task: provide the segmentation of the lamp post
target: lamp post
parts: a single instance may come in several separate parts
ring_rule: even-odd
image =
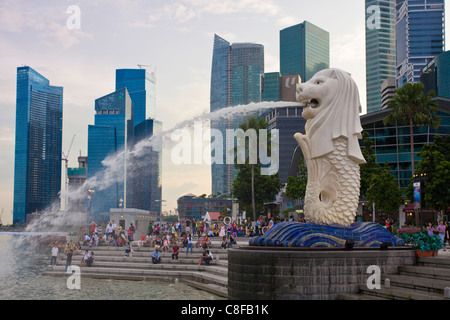
[[[88,224],[92,223],[91,222],[91,216],[92,202],[91,200],[95,193],[95,191],[91,189],[88,189],[88,197],[87,195],[88,203]]]
[[[415,206],[414,207],[416,215],[416,223],[421,229],[422,227],[422,199],[424,183],[425,182],[427,178],[427,174],[426,173],[422,173],[418,174],[418,173],[413,175],[414,179],[414,202]]]
[[[162,200],[156,199],[155,202],[160,202],[161,204],[159,212],[159,224],[161,224],[162,208],[162,202],[166,202],[166,200]]]

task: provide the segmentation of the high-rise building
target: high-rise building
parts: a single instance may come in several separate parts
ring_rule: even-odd
[[[156,120],[156,78],[154,72],[150,72],[145,69],[120,69],[116,70],[116,90],[127,88],[133,104],[134,143],[144,139],[148,139],[162,131],[162,122]],[[133,175],[133,200],[128,203],[128,207],[138,209],[157,212],[158,217],[161,213],[162,181],[162,147],[156,139],[152,144],[151,150],[147,153],[134,161],[133,170],[140,173],[137,175]]]
[[[78,190],[83,187],[86,181],[87,177],[87,157],[79,155],[78,160],[78,167],[73,167],[67,168],[68,190]],[[86,204],[87,206],[86,199],[69,199],[68,206],[69,211],[75,211],[84,212],[86,209]],[[87,195],[87,190],[85,190],[85,191]]]
[[[266,73],[264,74],[262,94],[262,101],[280,101],[281,99],[281,89],[282,77],[281,73],[277,72],[269,72],[271,73]]]
[[[366,65],[367,109],[368,113],[382,108],[381,93],[381,86],[384,81],[389,78],[395,78],[396,66],[395,30],[396,18],[395,0],[365,0],[365,6],[367,19],[366,34]],[[376,13],[378,14],[374,18],[374,23],[369,19]]]
[[[154,73],[150,73],[145,69],[117,69],[116,74],[116,91],[96,100],[96,107],[95,124],[89,126],[88,147],[89,164],[88,171],[88,179],[100,175],[105,168],[103,162],[107,157],[125,150],[132,150],[139,141],[150,138],[154,135],[162,131],[162,123],[155,119],[156,107],[155,87],[156,81]],[[110,185],[105,190],[101,187],[94,191],[94,195],[91,200],[91,213],[94,217],[102,213],[109,213],[111,208],[132,208],[161,213],[162,182],[161,184],[162,147],[156,138],[150,148],[146,148],[145,153],[133,154],[125,153],[125,157],[119,157],[121,164],[114,163],[121,167],[110,170],[117,175],[116,181],[108,181]]]
[[[102,173],[106,168],[103,163],[106,158],[129,149],[133,141],[133,104],[126,88],[124,88],[100,98],[95,101],[95,124],[88,127],[88,150],[89,164],[87,174],[89,180],[95,178],[98,180],[94,189],[94,195],[91,200],[91,214],[93,219],[100,219],[99,213],[108,213],[111,208],[116,208],[120,206],[127,207],[129,193],[128,189],[130,185],[127,176],[127,152],[114,163],[109,174],[104,177]],[[106,185],[101,186],[102,182]],[[88,185],[89,188],[93,187]]]
[[[227,41],[219,36],[215,34],[214,43],[211,76],[210,109],[211,112],[227,107],[257,102],[261,102],[261,92],[262,88],[261,84],[264,73],[264,48],[262,45],[253,43],[237,43],[231,44]],[[228,146],[224,142],[224,146],[222,154],[223,158],[222,163],[211,163],[212,183],[212,194],[225,194],[230,195],[232,184],[237,175],[237,171],[232,164],[227,164],[226,159],[226,151]],[[226,137],[226,129],[237,129],[241,123],[246,119],[242,116],[235,116],[225,119],[211,120],[211,129],[219,130],[224,138]],[[227,141],[227,143],[232,143],[232,141]]]
[[[149,72],[145,69],[116,69],[116,86],[115,90],[117,91],[121,89],[126,88],[133,102],[134,110],[133,109],[134,126],[136,126],[147,119],[156,119],[156,79],[154,73]]]
[[[424,89],[425,93],[431,90],[435,92],[437,96],[446,98],[450,98],[450,51],[447,51],[436,56],[423,70],[420,77],[421,81],[425,87]]]
[[[444,0],[396,0],[397,19],[396,24],[396,88],[402,87],[408,82],[415,83],[420,81],[420,75],[424,67],[437,55],[444,51],[444,38],[445,32],[444,25],[445,9]]]
[[[395,92],[396,88],[395,83],[395,78],[386,78],[388,79],[384,80],[381,86],[381,100],[382,106],[381,104],[381,109],[385,109],[388,108],[388,104],[391,99],[395,96]]]
[[[322,29],[307,21],[284,29],[280,31],[280,73],[283,75],[295,74],[300,75],[303,82],[308,81],[314,74],[323,69],[329,68],[330,62],[330,48],[329,33]]]
[[[14,185],[13,223],[25,223],[27,214],[44,210],[59,200],[59,193],[61,189],[62,122],[63,102],[63,88],[50,85],[49,80],[30,67],[17,67],[16,117],[16,131]]]

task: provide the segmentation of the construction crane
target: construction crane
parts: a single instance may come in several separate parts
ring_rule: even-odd
[[[151,67],[151,65],[146,65],[136,64],[138,65],[141,70],[142,68],[143,67]]]
[[[65,206],[67,210],[68,204],[68,196],[67,192],[68,188],[68,181],[69,183],[68,176],[68,167],[69,157],[70,151],[74,141],[76,135],[74,133],[74,135],[71,141],[67,154],[64,154],[64,152],[62,152],[62,160],[65,161],[65,185],[66,197]]]

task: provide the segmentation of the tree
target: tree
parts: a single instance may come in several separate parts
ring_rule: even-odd
[[[435,96],[435,92],[431,89],[428,93],[424,94],[424,85],[421,83],[407,83],[406,85],[396,90],[395,96],[389,101],[388,105],[392,112],[387,117],[383,119],[384,124],[394,123],[396,122],[402,125],[409,125],[410,131],[411,159],[411,163],[412,173],[415,174],[414,161],[414,127],[417,126],[421,127],[425,125],[429,125],[435,128],[439,127],[440,118],[435,115],[439,104],[431,99]]]
[[[288,178],[288,182],[286,188],[286,196],[292,199],[304,199],[306,191],[307,185],[307,168],[304,162],[304,158],[300,158],[298,165],[299,170],[296,177],[290,176]]]
[[[363,141],[362,153],[367,163],[360,165],[360,196],[365,197],[370,186],[371,182],[372,176],[377,174],[381,172],[382,168],[380,164],[376,162],[376,157],[372,146],[373,144],[373,140],[369,139],[369,135],[367,131],[364,131],[362,135],[363,136],[362,143]]]
[[[261,164],[253,165],[247,165],[241,165],[237,177],[233,182],[233,196],[237,198],[243,209],[249,212],[254,209],[253,214],[253,221],[257,220],[256,212],[261,211],[265,202],[272,201],[281,189],[283,185],[280,181],[278,173],[276,175],[266,176],[260,174]]]
[[[403,202],[402,192],[394,175],[390,172],[387,163],[381,167],[381,171],[377,174],[373,174],[370,179],[370,185],[367,191],[366,197],[369,201],[369,207],[374,203],[376,203],[378,210],[389,215],[392,215],[396,213]]]
[[[261,165],[258,156],[257,163],[250,163],[249,155],[250,151],[256,151],[254,150],[248,150],[246,147],[245,164],[237,164],[235,161],[235,167],[240,170],[236,179],[233,183],[233,195],[238,198],[243,205],[248,206],[251,202],[251,206],[254,222],[257,218],[256,210],[257,212],[256,203],[257,201],[264,202],[271,201],[282,187],[278,174],[270,176],[261,176]],[[267,122],[262,118],[259,119],[251,117],[239,126],[239,128],[246,132],[250,129],[255,130],[259,141],[259,130],[263,129],[267,129]],[[266,139],[270,140],[270,133]],[[258,192],[254,189],[257,185]],[[268,153],[270,152],[270,148],[268,145]],[[259,155],[258,149],[255,154]],[[248,193],[250,190],[250,200]],[[250,180],[250,185],[247,184]],[[257,144],[259,149],[259,143]]]
[[[436,210],[442,213],[450,206],[450,136],[443,137],[441,136],[435,136],[432,144],[424,145],[423,150],[419,154],[421,158],[417,166],[417,174],[426,177],[425,181],[425,185],[421,185],[422,201],[422,205],[427,208]]]

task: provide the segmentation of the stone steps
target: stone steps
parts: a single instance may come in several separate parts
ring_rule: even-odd
[[[371,295],[388,299],[395,300],[444,300],[443,294],[438,294],[421,290],[412,289],[394,286],[389,287],[391,288],[372,289],[368,289],[366,285],[360,285],[360,291],[361,295]]]
[[[450,255],[436,256],[438,257],[427,257],[417,258],[417,264],[410,266],[399,266],[397,274],[385,274],[381,275],[381,289],[368,289],[366,285],[360,285],[360,294],[341,294],[338,299],[347,300],[364,300],[379,299],[404,300],[449,300],[444,297],[445,288],[450,288]],[[389,279],[390,287],[385,287],[385,279]]]
[[[209,292],[223,298],[228,298],[228,250],[221,248],[219,239],[212,239],[209,249],[213,255],[213,261],[207,266],[203,263],[198,267],[198,261],[204,249],[194,247],[192,253],[186,254],[186,248],[180,247],[178,259],[172,260],[171,251],[164,253],[160,250],[161,263],[153,264],[151,258],[155,247],[138,247],[137,242],[132,244],[133,252],[130,257],[125,257],[125,247],[117,247],[107,244],[91,247],[82,245],[81,253],[86,250],[94,252],[95,258],[94,264],[90,267],[81,267],[82,276],[97,278],[133,280],[179,281],[196,288]],[[66,276],[65,269],[66,257],[61,251],[55,267],[44,272],[45,275],[60,276]],[[79,266],[82,258],[82,253],[73,257],[72,264]],[[240,239],[237,244],[232,245],[234,249],[241,244],[248,245],[248,240]]]
[[[207,266],[203,264],[198,267],[198,259],[193,263],[189,264],[183,263],[165,263],[163,259],[162,262],[158,264],[149,263],[125,262],[113,262],[95,261],[91,267],[82,267],[82,272],[87,271],[93,268],[101,268],[104,270],[110,269],[113,270],[121,269],[128,270],[158,270],[156,271],[165,270],[175,270],[205,271],[222,276],[227,276],[228,271],[226,266],[220,265],[216,265],[214,262]],[[59,261],[56,265],[65,268],[65,261]],[[80,266],[81,261],[73,261],[72,265]]]
[[[81,277],[85,276],[97,278],[105,278],[129,280],[154,280],[165,281],[178,279],[186,279],[204,283],[213,284],[226,288],[228,281],[227,277],[212,273],[211,270],[205,270],[206,266],[201,266],[194,269],[190,266],[184,266],[184,268],[177,269],[169,268],[140,269],[128,268],[130,269],[122,268],[100,267],[91,266],[93,267],[81,267]],[[53,270],[49,270],[43,273],[44,275],[61,276],[68,276],[65,272],[65,266],[54,266]]]

